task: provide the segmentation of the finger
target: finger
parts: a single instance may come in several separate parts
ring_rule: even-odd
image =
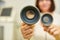
[[[28,30],[32,28],[29,26],[28,26],[24,28],[24,30]]]
[[[50,32],[50,30],[54,28],[54,26],[50,26],[47,31]]]
[[[33,34],[30,34],[25,36],[26,39],[30,39],[31,38]]]
[[[25,30],[34,29],[32,27],[34,26],[28,26],[28,25],[23,29]]]
[[[55,36],[59,34],[59,31],[57,30],[52,34]]]
[[[31,25],[27,25],[30,26],[32,28],[36,25],[32,24]]]
[[[29,25],[28,27],[32,29],[33,29],[35,25]]]
[[[23,29],[24,29],[28,26],[26,25],[25,25],[20,28]]]
[[[47,31],[48,27],[44,27],[44,31]]]
[[[27,23],[21,23],[21,26],[23,26]]]
[[[58,29],[54,28],[50,30],[49,33],[52,34]]]
[[[31,29],[27,29],[29,30],[23,30],[22,33],[25,34],[25,35],[31,33],[29,32],[33,32],[33,30]]]
[[[33,34],[33,30],[31,29],[27,30],[26,30],[24,34],[27,35],[31,34],[32,32]]]

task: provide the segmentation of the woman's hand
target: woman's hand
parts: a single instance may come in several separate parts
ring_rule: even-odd
[[[22,23],[21,27],[21,31],[23,35],[24,38],[26,39],[30,39],[32,37],[33,33],[33,31],[34,25],[29,25],[25,23]]]
[[[44,30],[48,32],[50,34],[54,36],[56,40],[60,40],[60,28],[58,26],[54,25],[51,26],[47,28],[48,27],[44,27]]]

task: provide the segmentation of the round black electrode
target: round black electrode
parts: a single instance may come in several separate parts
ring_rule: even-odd
[[[52,24],[53,20],[53,19],[52,15],[48,14],[44,14],[41,19],[41,22],[46,26],[50,26]]]
[[[26,6],[28,7],[24,7],[21,12],[20,16],[21,16],[22,21],[28,24],[35,24],[37,21],[38,23],[38,21],[40,18],[40,12],[37,10],[38,9],[32,6]]]

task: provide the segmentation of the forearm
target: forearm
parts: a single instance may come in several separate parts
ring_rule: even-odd
[[[57,37],[56,35],[56,40],[60,40],[60,30],[60,26],[58,27],[59,29],[59,35]]]
[[[60,40],[60,34],[58,35],[56,35],[55,38],[56,40]]]
[[[27,40],[31,40],[29,39],[24,39]]]

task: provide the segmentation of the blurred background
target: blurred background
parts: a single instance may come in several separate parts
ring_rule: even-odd
[[[26,6],[30,5],[35,6],[35,0],[0,0],[0,40],[22,40],[21,35],[22,37],[20,30],[20,22],[21,24],[20,14],[21,10]],[[57,12],[60,16],[60,0],[54,0],[56,5],[56,8],[55,12]]]

